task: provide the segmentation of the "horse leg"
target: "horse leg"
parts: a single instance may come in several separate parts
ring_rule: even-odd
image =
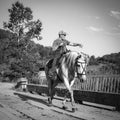
[[[70,90],[71,99],[71,103],[73,107],[74,105],[75,102],[74,101],[73,90],[71,88]],[[70,84],[70,88],[72,87],[75,81],[75,80],[76,79],[72,80]]]
[[[63,102],[62,100],[63,108],[64,109],[66,110],[67,108],[66,104],[67,100],[67,97],[69,93],[69,91],[67,91],[65,95]]]
[[[51,83],[49,83],[49,95],[50,97],[48,99],[50,104],[52,105],[52,101],[54,97],[55,93],[55,87],[56,87],[58,83],[57,80]]]
[[[51,88],[49,88],[49,91],[48,102],[50,106],[52,105],[52,101],[51,92]]]
[[[71,101],[72,109],[73,113],[75,110],[75,104],[73,103],[75,103],[73,94],[73,90],[71,88],[74,83],[75,80],[71,81],[70,85],[68,81],[68,80],[64,78],[64,83],[70,94]],[[66,102],[66,97],[63,103],[64,103],[64,107]],[[67,91],[66,96],[68,93]]]
[[[51,87],[51,97],[53,100],[55,93],[55,87],[56,87],[58,83],[55,81],[54,82]]]
[[[51,80],[47,78],[48,80],[48,102],[51,107],[52,104],[52,85]]]
[[[63,105],[63,109],[67,109],[66,103],[67,99],[67,96],[70,92],[70,98],[72,107],[72,111],[75,111],[75,107],[73,106],[75,106],[74,102],[75,104],[73,94],[73,90],[72,89],[68,89],[68,92],[66,92],[64,99],[62,103]]]
[[[73,94],[73,90],[70,88],[68,93],[70,93],[70,97],[72,109],[72,110],[74,113],[76,109],[77,110],[75,107],[75,103]]]
[[[75,103],[73,94],[73,90],[71,89],[70,93],[71,97],[71,99],[72,111],[75,112],[76,108],[75,107]]]
[[[74,100],[73,95],[73,93],[71,87],[67,78],[65,76],[64,78],[64,83],[68,91],[69,92],[66,92],[64,99],[62,103],[63,103],[63,108],[66,109],[67,109],[66,105],[67,97],[68,93],[70,93],[71,104],[74,105],[72,104]]]
[[[74,99],[73,90],[71,89],[70,93],[71,97],[71,101],[72,109],[73,112],[78,109],[76,108],[75,107],[75,103]],[[72,82],[71,80],[70,87],[71,88],[72,87],[75,81],[75,78]]]

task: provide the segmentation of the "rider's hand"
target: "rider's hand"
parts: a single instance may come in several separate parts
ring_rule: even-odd
[[[82,48],[84,46],[82,44],[78,44],[78,46]]]
[[[63,46],[63,42],[62,44],[61,42],[59,46]]]

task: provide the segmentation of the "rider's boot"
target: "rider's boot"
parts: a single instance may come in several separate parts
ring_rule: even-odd
[[[56,68],[52,68],[50,71],[51,77],[54,79],[58,78],[57,77],[57,73]]]

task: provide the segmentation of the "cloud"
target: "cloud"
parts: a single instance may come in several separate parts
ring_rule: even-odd
[[[120,20],[120,12],[118,11],[110,11],[110,16],[111,16],[119,20]]]
[[[102,28],[92,27],[94,26],[91,26],[87,27],[88,30],[96,32],[100,32],[104,30]]]
[[[114,27],[106,31],[104,31],[104,34],[110,36],[115,37],[119,38],[118,37],[120,38],[120,30],[119,25],[118,27]]]
[[[107,32],[104,34],[115,37],[119,37],[120,39],[120,33],[118,32],[119,33],[115,32],[117,33]]]
[[[95,16],[95,20],[96,18],[97,20],[101,18],[99,16]]]
[[[113,36],[120,36],[120,29],[116,28],[112,28],[114,29],[111,29],[111,31],[106,31],[105,34]]]

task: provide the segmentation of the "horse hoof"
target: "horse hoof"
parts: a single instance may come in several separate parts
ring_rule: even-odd
[[[75,108],[76,111],[78,111],[78,108]]]
[[[65,106],[61,107],[65,110],[68,108]]]
[[[49,103],[51,100],[49,97],[48,99]]]
[[[48,104],[49,108],[50,107],[54,106],[52,104]]]
[[[78,108],[72,108],[72,112],[75,112],[77,109]]]

